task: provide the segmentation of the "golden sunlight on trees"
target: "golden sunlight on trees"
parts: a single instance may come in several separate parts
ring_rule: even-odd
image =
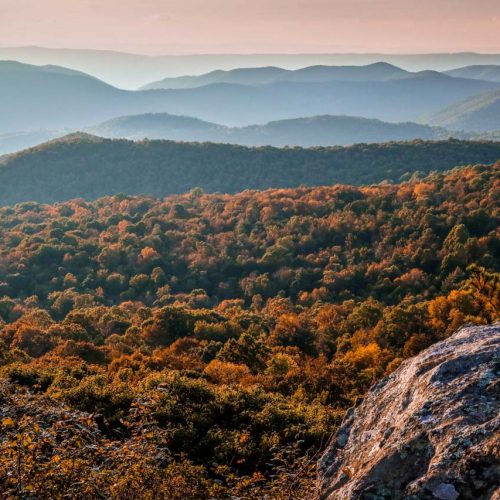
[[[52,206],[27,203],[0,209],[0,397],[2,401],[0,461],[0,496],[7,498],[58,498],[61,491],[78,498],[311,498],[315,472],[314,463],[346,411],[369,387],[409,358],[468,323],[485,324],[500,320],[500,244],[496,184],[499,167],[473,166],[396,185],[386,184],[363,188],[340,186],[244,192],[236,195],[193,193],[163,199],[117,196],[90,202],[78,200]]]

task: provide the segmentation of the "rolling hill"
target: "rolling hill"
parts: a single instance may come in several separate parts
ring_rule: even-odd
[[[221,140],[233,130],[239,130],[186,116],[171,115],[167,113],[153,113],[148,114],[121,116],[89,128],[85,131],[91,134],[107,138],[144,139],[164,139],[180,141],[199,141],[226,142]]]
[[[327,115],[276,121],[261,125],[253,125],[245,127],[229,127],[189,117],[173,115],[166,113],[152,113],[147,114],[124,116],[112,119],[95,126],[86,128],[84,132],[106,138],[138,140],[147,139],[168,140],[190,142],[210,142],[251,146],[272,146],[279,147],[290,146],[311,147],[414,140],[440,140],[452,137],[459,139],[474,140],[500,140],[500,131],[489,133],[469,133],[458,131],[451,132],[441,127],[434,127],[411,122],[401,123],[389,123],[378,120],[355,117]],[[0,155],[12,153],[67,135],[70,131],[43,131],[0,135]]]
[[[453,130],[476,131],[484,132],[489,131],[500,130],[500,90],[489,92],[464,100],[422,118],[421,122],[431,125],[445,127]]]
[[[475,79],[486,81],[500,82],[500,65],[475,65],[471,66],[468,66],[447,71],[445,73],[450,76],[462,78]]]
[[[269,145],[278,147],[289,146],[300,146],[304,147],[342,145],[361,143],[386,142],[419,139],[446,139],[450,134],[444,129],[411,123],[389,123],[378,120],[344,116],[319,116],[276,121],[261,125],[255,125],[244,127],[227,127],[193,118],[163,114],[147,114],[117,118],[88,129],[89,133],[108,138],[145,139],[164,139],[182,141],[213,142],[257,146]]]
[[[74,134],[64,138],[0,159],[0,205],[9,205],[25,201],[54,202],[77,198],[94,199],[107,195],[122,193],[162,196],[186,192],[198,186],[209,192],[237,192],[249,189],[265,189],[273,187],[294,187],[302,185],[329,185],[337,183],[368,184],[388,180],[397,182],[404,176],[408,177],[415,172],[441,171],[460,165],[475,163],[491,164],[500,158],[500,142],[469,142],[452,140],[439,142],[414,142],[307,149],[297,148],[276,149],[271,147],[253,148],[232,145],[183,143],[164,141],[133,142],[124,140],[108,140],[85,134]]]
[[[345,116],[331,116],[327,115],[307,118],[291,119],[271,122],[263,126],[251,126],[238,129],[229,142],[247,145],[271,145],[279,147],[296,145],[304,147],[339,145],[346,145],[360,143],[374,143],[420,139],[443,139],[449,136],[446,130],[439,128],[424,126],[413,123],[389,123],[378,120]]]
[[[198,76],[187,76],[175,78],[166,78],[146,85],[141,88],[145,90],[158,89],[177,89],[194,88],[216,83],[229,83],[247,85],[261,85],[285,81],[290,82],[317,82],[340,81],[385,81],[408,75],[408,72],[390,64],[380,62],[364,66],[313,66],[295,70],[290,70],[274,67],[252,68],[243,68],[226,71],[219,70]]]

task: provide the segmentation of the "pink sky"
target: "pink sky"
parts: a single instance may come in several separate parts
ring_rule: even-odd
[[[109,49],[155,54],[192,53],[304,52],[385,52],[392,53],[456,51],[500,52],[500,0],[0,0],[0,46],[35,45],[58,47]]]

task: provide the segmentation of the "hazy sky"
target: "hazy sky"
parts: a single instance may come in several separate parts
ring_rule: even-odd
[[[0,0],[0,46],[39,45],[54,47],[103,48],[154,54],[188,53],[309,52],[413,52],[468,51],[500,52],[500,0]]]

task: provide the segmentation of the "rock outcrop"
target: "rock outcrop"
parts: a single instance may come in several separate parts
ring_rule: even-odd
[[[348,412],[341,427],[320,462],[318,472],[318,490],[320,499],[437,499],[441,500],[472,499],[500,499],[500,325],[464,327],[451,337],[431,347],[413,358],[406,361],[392,374],[373,387],[364,399]]]

